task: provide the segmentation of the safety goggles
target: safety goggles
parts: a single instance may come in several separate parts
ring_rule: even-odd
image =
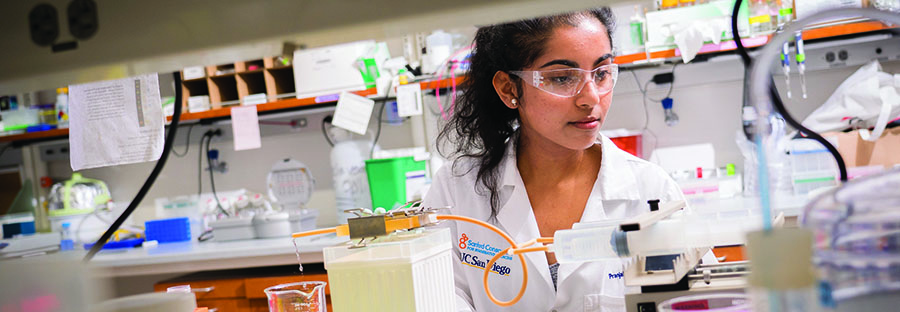
[[[572,97],[580,93],[589,80],[597,87],[597,92],[601,95],[609,93],[615,85],[618,73],[618,64],[610,64],[600,66],[592,70],[586,70],[578,68],[555,69],[551,70],[517,71],[509,71],[508,73],[519,77],[539,89],[548,93],[563,97]]]

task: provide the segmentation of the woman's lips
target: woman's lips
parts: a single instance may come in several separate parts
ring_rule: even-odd
[[[577,128],[582,129],[590,130],[599,127],[599,121],[597,118],[589,117],[590,118],[585,118],[578,121],[572,122],[569,123],[571,124]]]

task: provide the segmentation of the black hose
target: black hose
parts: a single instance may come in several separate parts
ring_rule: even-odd
[[[209,167],[209,173],[211,188],[214,197],[217,205],[218,210],[226,216],[230,216],[221,204],[220,200],[219,200],[215,186],[214,173],[214,168],[213,168],[209,152],[210,150],[210,144],[213,137],[218,134],[214,134],[207,137],[206,145],[205,150],[207,159],[207,163]]]
[[[181,115],[182,107],[181,76],[179,72],[173,73],[175,88],[175,102],[174,111],[167,135],[166,137],[162,154],[156,164],[146,181],[125,210],[111,225],[91,248],[85,256],[83,261],[90,261],[102,248],[106,243],[138,206],[153,185],[158,176],[164,167],[169,154],[172,150],[176,135]]]
[[[769,96],[775,111],[781,115],[787,124],[796,129],[802,134],[820,143],[826,148],[836,161],[840,174],[840,180],[845,183],[848,179],[848,176],[845,162],[839,152],[832,144],[819,134],[805,127],[791,116],[784,105],[772,78],[768,81],[769,87]],[[744,106],[749,105],[748,98],[748,77],[747,77],[752,60],[741,41],[737,25],[739,12],[742,0],[736,0],[732,13],[732,18],[731,22],[733,35],[737,48],[737,50],[743,61],[745,70],[744,89]]]

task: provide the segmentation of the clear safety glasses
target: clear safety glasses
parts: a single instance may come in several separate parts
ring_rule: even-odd
[[[535,87],[548,93],[563,97],[571,97],[580,93],[588,81],[592,81],[595,85],[599,94],[602,95],[609,93],[615,85],[618,73],[618,64],[609,64],[600,66],[590,71],[578,68],[555,69],[551,70],[517,71],[510,71],[507,73],[518,76]]]

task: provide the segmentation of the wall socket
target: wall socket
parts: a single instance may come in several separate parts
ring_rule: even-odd
[[[69,143],[55,143],[53,144],[49,144],[41,145],[39,149],[40,153],[41,160],[46,162],[53,161],[69,161]]]

